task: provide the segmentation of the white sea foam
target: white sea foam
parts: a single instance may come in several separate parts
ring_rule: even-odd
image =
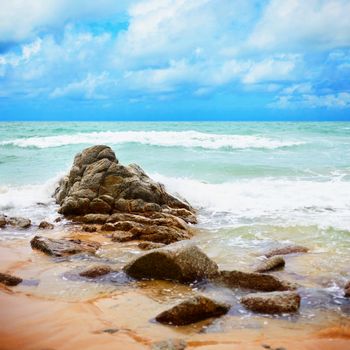
[[[218,149],[222,148],[239,149],[255,148],[272,149],[295,146],[305,144],[302,141],[273,139],[261,136],[247,135],[234,135],[205,133],[194,131],[130,131],[112,132],[102,132],[80,133],[70,135],[66,135],[39,137],[35,137],[2,141],[0,145],[12,145],[25,148],[28,147],[45,148],[56,147],[75,144],[111,144],[136,143],[158,146],[169,147],[174,147],[178,146],[190,148],[197,147],[208,149]]]

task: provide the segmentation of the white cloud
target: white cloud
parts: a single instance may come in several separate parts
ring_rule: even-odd
[[[350,1],[346,0],[282,0],[271,0],[265,9],[262,17],[257,24],[249,39],[248,43],[250,47],[261,49],[269,49],[290,50],[301,49],[305,50],[316,49],[328,49],[345,46],[350,44],[350,23],[349,19],[350,9]]]
[[[297,83],[299,84],[294,84],[283,89],[282,92],[283,94],[287,94],[287,95],[296,93],[303,94],[311,93],[313,90],[311,83]]]

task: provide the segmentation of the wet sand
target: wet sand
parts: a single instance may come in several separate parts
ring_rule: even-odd
[[[93,257],[78,257],[67,259],[56,259],[31,250],[28,239],[0,242],[0,262],[1,270],[24,278],[25,282],[13,288],[0,287],[0,350],[20,349],[24,350],[115,349],[147,349],[154,342],[171,338],[180,338],[187,341],[189,349],[209,350],[214,349],[263,349],[263,344],[276,348],[282,347],[286,349],[339,350],[350,348],[350,321],[348,315],[330,310],[315,309],[313,319],[299,319],[277,318],[233,312],[219,319],[204,321],[191,326],[181,327],[164,326],[153,322],[154,316],[194,292],[191,287],[168,282],[155,281],[131,282],[116,273],[114,281],[104,280],[99,283],[76,278],[76,272],[83,267],[94,263]],[[135,244],[108,245],[108,240],[102,236],[76,232],[72,235],[97,240],[104,244],[100,257],[108,262],[118,271],[135,249]],[[213,288],[205,291],[214,296],[217,291]],[[116,254],[120,254],[118,260],[108,260]],[[62,236],[61,232],[54,232],[49,235]]]

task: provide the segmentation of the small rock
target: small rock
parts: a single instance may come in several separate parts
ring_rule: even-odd
[[[112,272],[112,270],[110,266],[106,265],[100,265],[96,266],[93,266],[79,273],[80,276],[90,278],[94,278],[105,275],[111,272]]]
[[[156,316],[156,320],[161,323],[165,324],[176,325],[186,325],[190,324],[213,317],[218,317],[227,313],[230,309],[230,305],[222,303],[215,301],[203,296],[196,296],[184,301],[168,310],[165,311]]]
[[[57,217],[54,221],[56,223],[63,221],[62,220],[62,218],[61,217]]]
[[[0,273],[0,283],[1,283],[7,286],[15,286],[22,282],[23,281],[21,278],[4,273]]]
[[[138,245],[139,248],[143,250],[150,250],[157,249],[161,248],[165,246],[166,245],[162,243],[146,242],[140,242]]]
[[[193,245],[185,245],[181,244],[175,244],[159,249],[151,251],[133,260],[124,267],[124,271],[130,276],[137,279],[150,279],[173,280],[183,282],[191,282],[208,278],[212,278],[218,275],[218,265],[208,257],[197,247]]]
[[[54,225],[46,221],[42,221],[41,223],[40,221],[39,228],[40,229],[53,229],[54,227]]]
[[[101,227],[101,231],[115,231],[116,229],[117,228],[113,225],[115,224],[110,223],[106,223]]]
[[[111,238],[113,242],[128,242],[134,240],[135,237],[134,236],[132,233],[121,231],[117,231],[112,234]]]
[[[274,270],[282,268],[285,266],[285,261],[283,257],[278,255],[270,258],[268,258],[260,263],[258,267],[257,267],[255,271],[258,272],[265,272]]]
[[[241,303],[248,309],[255,312],[273,314],[288,313],[292,313],[298,311],[300,304],[301,299],[298,293],[292,292],[272,292],[268,293],[255,293],[249,294],[245,296],[241,299]]]
[[[187,342],[181,339],[169,339],[167,340],[161,341],[153,343],[151,349],[154,350],[184,350],[187,346]]]
[[[24,229],[30,227],[31,225],[31,220],[26,218],[18,217],[12,217],[8,219],[7,223],[11,225],[12,226]]]
[[[6,216],[4,215],[0,215],[0,228],[2,228],[6,226],[7,222]]]
[[[92,233],[97,231],[97,230],[96,226],[88,225],[83,225],[82,228],[83,231]]]
[[[266,257],[269,258],[273,256],[280,255],[284,255],[296,253],[305,253],[309,251],[310,250],[306,247],[297,245],[291,245],[283,247],[274,249],[265,254]]]
[[[278,291],[295,290],[297,286],[287,281],[283,281],[276,277],[268,274],[256,273],[244,272],[235,270],[233,271],[221,271],[219,277],[215,279],[215,282],[223,284],[231,288],[241,288],[269,292],[274,291]]]
[[[350,297],[350,281],[345,285],[344,290],[344,296],[346,297]]]
[[[103,333],[115,334],[115,333],[119,332],[119,329],[117,328],[110,328],[102,330]]]
[[[56,239],[39,236],[35,236],[31,241],[31,248],[39,250],[46,254],[59,257],[64,256],[71,255],[79,253],[95,253],[99,249],[100,245],[99,243],[90,241],[73,240],[65,239]]]

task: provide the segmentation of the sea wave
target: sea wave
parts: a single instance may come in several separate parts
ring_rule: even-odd
[[[67,135],[36,137],[8,140],[0,142],[0,145],[11,145],[23,148],[31,147],[40,148],[46,148],[57,147],[76,144],[111,144],[136,143],[148,145],[167,147],[181,147],[192,148],[197,147],[207,149],[220,149],[224,148],[233,149],[246,149],[250,148],[263,149],[272,149],[296,146],[304,144],[306,142],[293,140],[281,140],[273,139],[261,136],[249,135],[235,135],[206,133],[195,131],[125,131],[115,132],[109,131],[107,132],[102,132],[80,133]]]

